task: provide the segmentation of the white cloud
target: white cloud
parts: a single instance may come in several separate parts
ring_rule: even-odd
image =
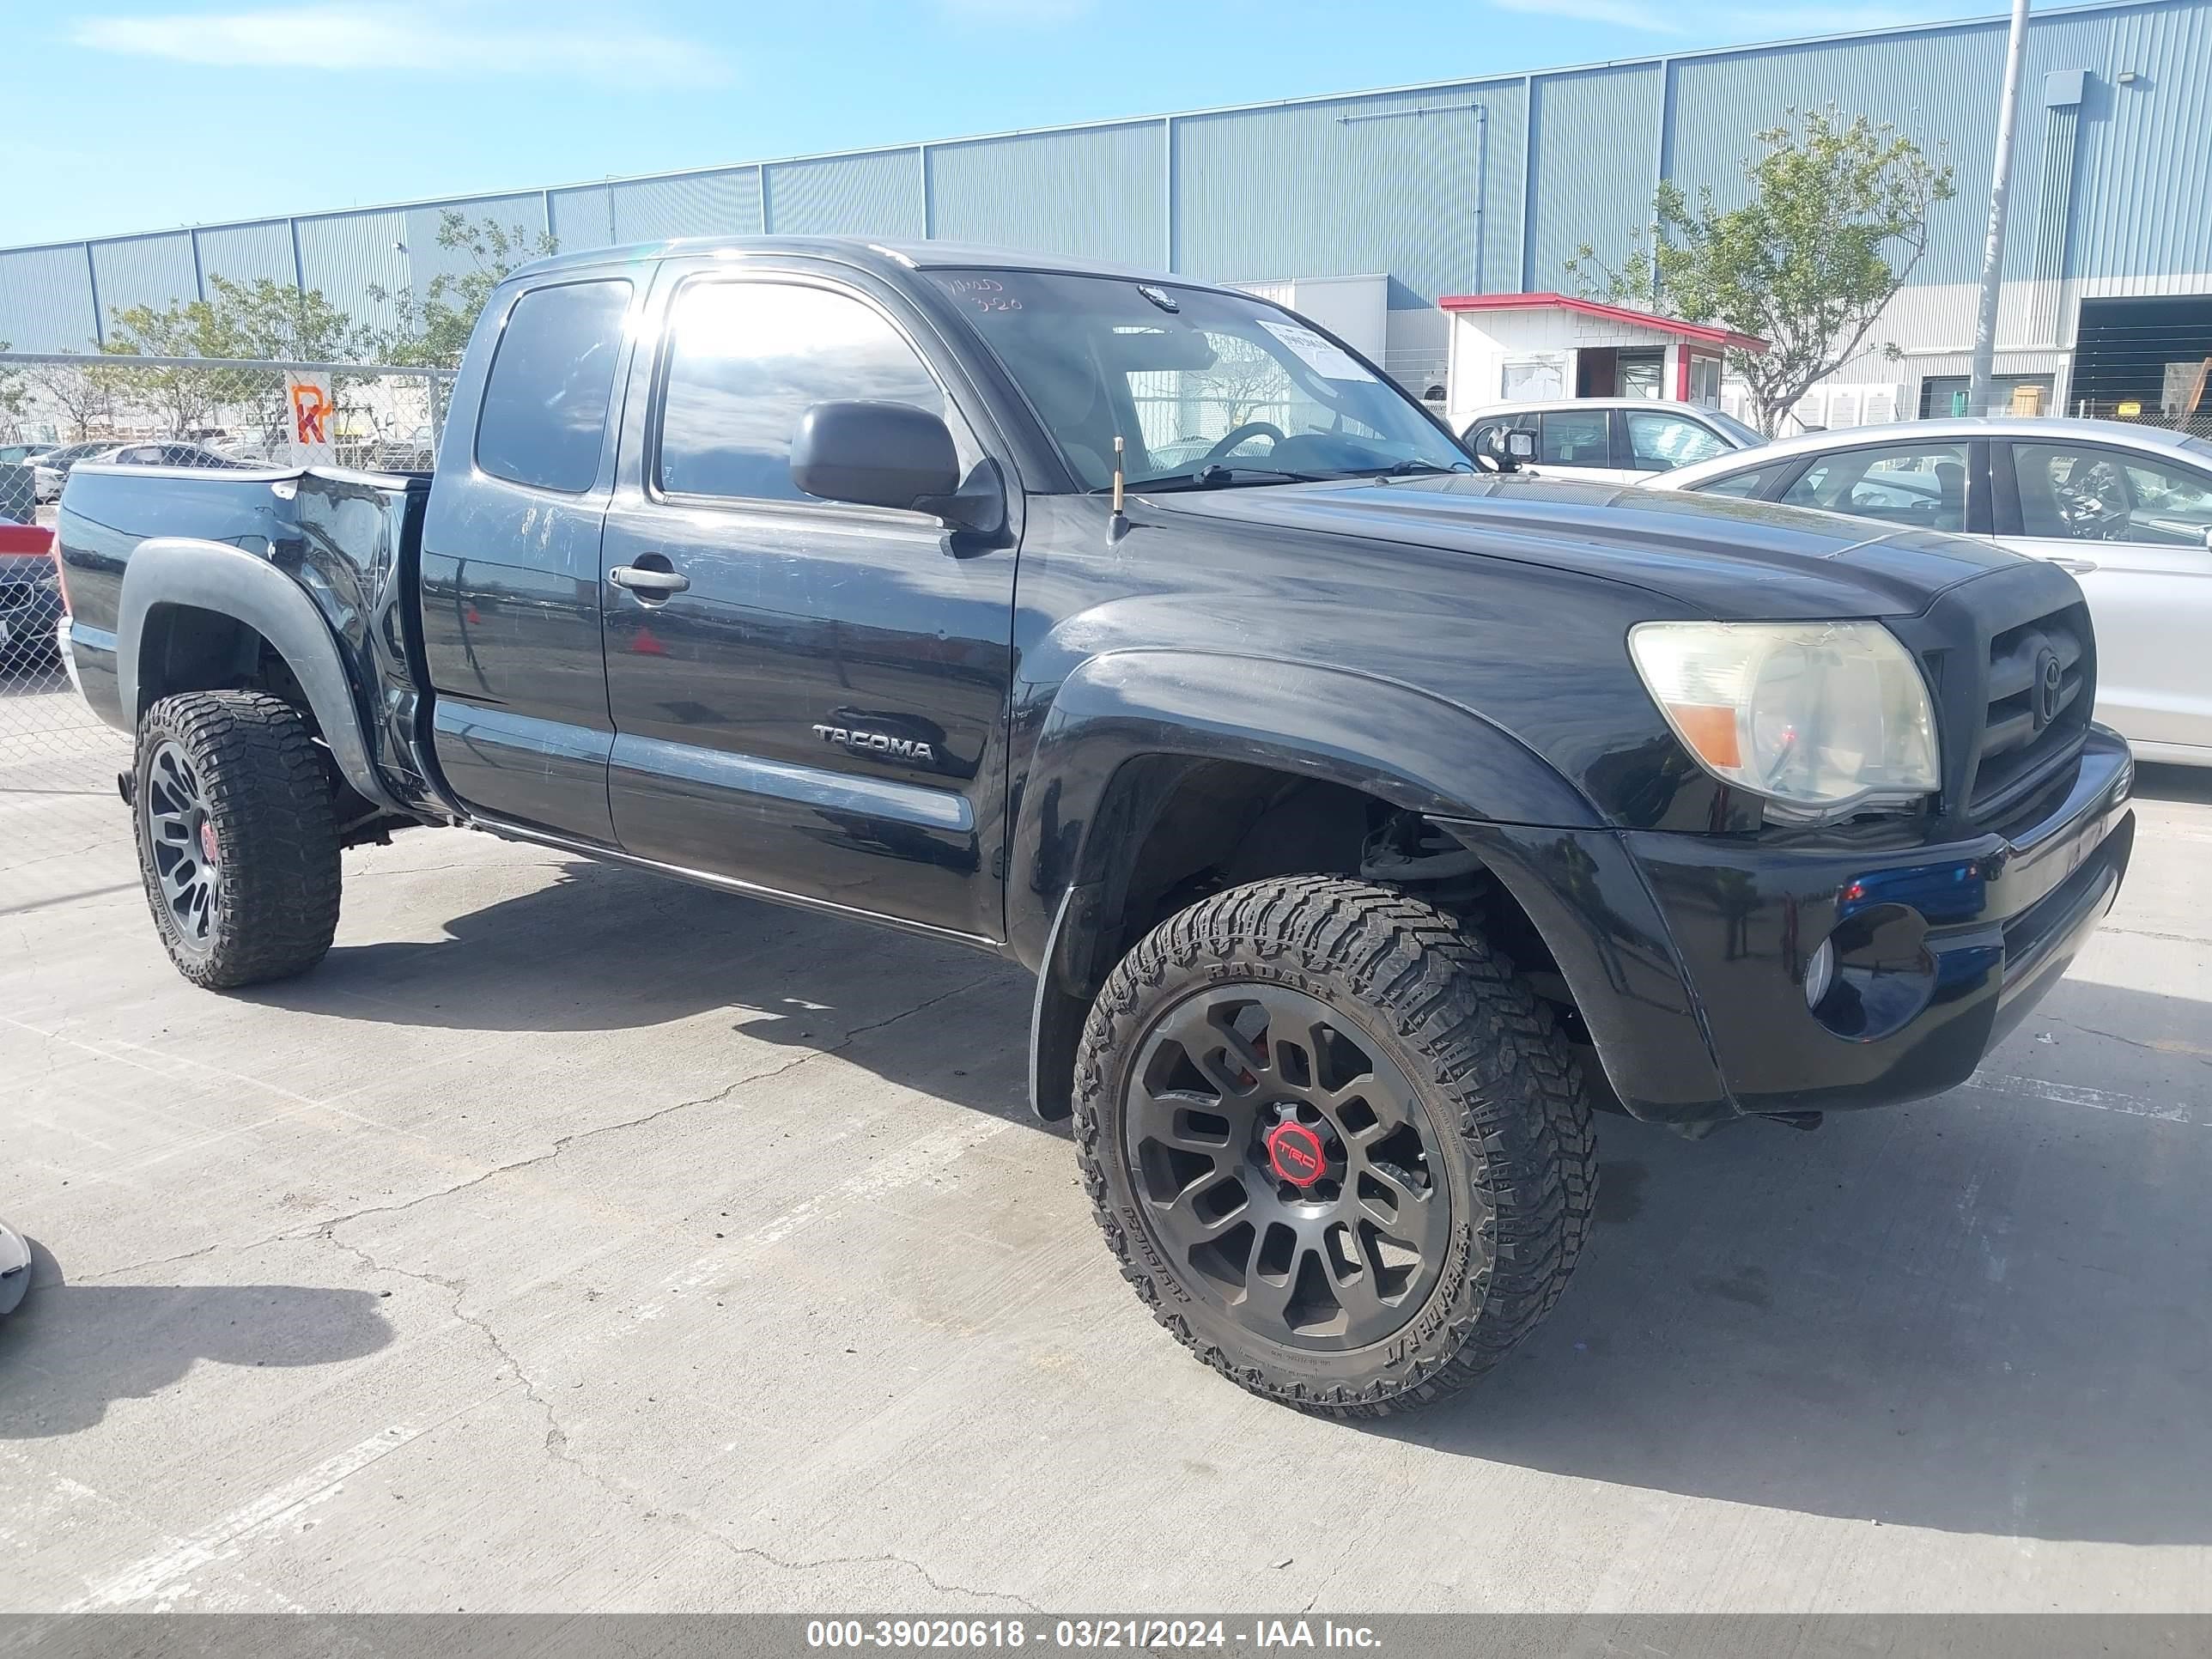
[[[81,20],[69,33],[75,44],[93,49],[211,67],[382,70],[404,70],[428,74],[572,76],[657,85],[712,85],[727,78],[727,65],[712,47],[647,31],[612,30],[561,18],[553,9],[427,5],[401,0],[371,5],[348,0],[326,0],[295,8],[112,16]]]

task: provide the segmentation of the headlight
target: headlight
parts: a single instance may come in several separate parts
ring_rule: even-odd
[[[1913,659],[1894,636],[1876,623],[1727,623],[1656,622],[1632,628],[1628,645],[1638,671],[1677,736],[1711,775],[1775,802],[1780,816],[1820,820],[1870,806],[1908,804],[1939,788],[1938,748],[1927,684]]]

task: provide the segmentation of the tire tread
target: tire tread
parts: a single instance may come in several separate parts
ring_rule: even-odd
[[[216,690],[182,693],[157,702],[139,725],[137,786],[143,796],[153,750],[162,738],[174,739],[193,761],[208,798],[222,852],[216,937],[204,956],[185,951],[173,935],[153,871],[143,808],[133,809],[143,879],[157,929],[179,972],[206,989],[230,989],[296,975],[322,960],[334,936],[341,901],[342,877],[330,763],[296,709],[274,696],[258,691]]]
[[[1343,878],[1291,877],[1258,882],[1217,893],[1175,915],[1139,941],[1108,977],[1094,1001],[1078,1054],[1073,1128],[1081,1173],[1096,1218],[1127,1279],[1160,1324],[1212,1368],[1254,1393],[1326,1416],[1374,1419],[1430,1403],[1463,1389],[1495,1368],[1558,1303],[1591,1229],[1597,1182],[1595,1140],[1579,1066],[1548,1013],[1510,963],[1475,930],[1401,890]],[[1430,1091],[1443,1101],[1473,1163],[1472,1177],[1491,1211],[1485,1227],[1491,1259],[1473,1264],[1454,1314],[1392,1374],[1355,1387],[1331,1388],[1276,1372],[1252,1356],[1234,1357],[1192,1326],[1133,1244],[1115,1210],[1106,1153],[1119,1122],[1109,1093],[1115,1055],[1130,1051],[1148,1014],[1208,963],[1238,957],[1264,962],[1289,957],[1304,970],[1345,985],[1420,1059]]]

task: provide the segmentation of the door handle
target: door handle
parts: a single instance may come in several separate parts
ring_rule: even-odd
[[[2061,557],[2054,557],[2051,562],[2061,568],[2075,574],[2086,574],[2095,571],[2099,567],[2097,562],[2094,561]]]
[[[688,577],[669,569],[658,569],[647,567],[625,565],[614,567],[608,573],[609,582],[636,593],[642,600],[661,600],[687,591],[690,585]]]

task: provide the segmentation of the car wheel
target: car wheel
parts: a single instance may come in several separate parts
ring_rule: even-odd
[[[1252,1392],[1324,1415],[1376,1417],[1443,1398],[1494,1368],[1561,1295],[1589,1229],[1596,1184],[1595,1137],[1578,1069],[1545,1012],[1509,963],[1450,916],[1398,890],[1345,879],[1298,877],[1224,891],[1172,917],[1142,940],[1109,975],[1091,1012],[1078,1058],[1074,1132],[1096,1216],[1127,1277],[1164,1326],[1210,1365]]]
[[[133,800],[143,883],[161,940],[180,974],[207,988],[233,988],[300,974],[323,958],[334,935],[341,891],[340,859],[328,762],[298,713],[281,700],[257,691],[203,691],[165,698],[147,713],[138,732]]]

